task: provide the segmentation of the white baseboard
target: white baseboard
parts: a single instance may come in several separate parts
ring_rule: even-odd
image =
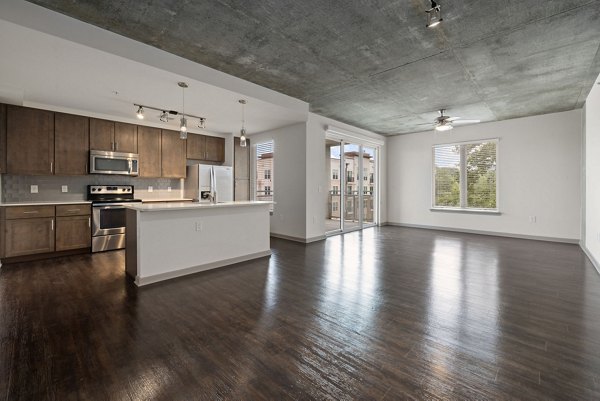
[[[598,273],[600,274],[600,264],[594,257],[586,246],[581,242],[579,243],[580,247],[586,255],[592,264],[595,268]]]
[[[487,231],[483,230],[474,230],[466,229],[424,225],[411,224],[387,222],[386,225],[391,226],[426,229],[444,231],[456,232],[474,234],[505,237],[512,238],[533,240],[554,242],[574,244],[580,244],[580,239],[550,237],[529,235],[511,233]]]
[[[308,238],[297,237],[274,233],[270,233],[270,236],[276,238],[288,240],[296,242],[305,243],[310,243],[319,241],[327,239],[325,235]]]
[[[135,276],[135,284],[138,286],[142,286],[154,283],[179,277],[196,273],[229,265],[255,259],[265,257],[271,255],[271,251],[270,250],[220,261],[182,269],[170,272],[144,277]]]

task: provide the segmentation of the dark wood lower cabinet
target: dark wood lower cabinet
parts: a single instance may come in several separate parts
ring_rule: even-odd
[[[5,244],[5,257],[12,257],[42,253],[53,252],[55,248],[54,217],[46,217],[42,218],[34,218],[24,219],[6,220],[4,224]]]
[[[56,217],[56,251],[61,251],[85,248],[91,247],[91,216],[72,216],[68,217]]]

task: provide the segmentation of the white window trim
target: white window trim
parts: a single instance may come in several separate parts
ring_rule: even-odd
[[[457,142],[436,144],[432,146],[432,151],[431,170],[430,174],[431,180],[431,204],[430,211],[437,212],[452,212],[478,214],[497,215],[501,215],[500,198],[500,138],[487,138],[476,140]],[[456,146],[472,144],[478,144],[484,142],[496,142],[496,209],[484,209],[461,207],[447,207],[435,205],[435,150],[437,147]],[[466,180],[462,179],[460,183],[461,187],[461,204],[466,204],[464,197],[466,198]],[[466,164],[466,160],[461,154],[461,179],[463,174],[464,168],[463,164]]]

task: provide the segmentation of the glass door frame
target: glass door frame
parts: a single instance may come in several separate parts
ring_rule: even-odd
[[[328,139],[338,142],[340,147],[340,175],[340,202],[339,206],[340,218],[340,228],[324,233],[329,236],[363,230],[361,229],[377,226],[379,223],[379,205],[380,201],[379,176],[380,155],[381,145],[362,141],[342,138],[333,137]],[[358,181],[358,204],[353,207],[358,208],[359,212],[358,227],[346,228],[346,206],[347,184],[347,173],[345,163],[345,146],[349,144],[358,145],[359,153],[358,171],[354,178]],[[364,180],[363,176],[364,170],[363,164],[364,160],[364,147],[373,148],[375,161],[374,168],[374,190],[372,196],[374,197],[373,206],[373,222],[365,224],[363,215],[364,209]]]

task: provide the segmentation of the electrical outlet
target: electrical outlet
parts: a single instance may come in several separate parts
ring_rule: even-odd
[[[148,186],[148,192],[153,192],[153,186]]]
[[[30,188],[30,192],[33,193],[38,193],[38,185],[31,185]]]
[[[167,191],[170,192],[172,191],[172,189],[169,185],[169,187],[167,187]]]
[[[66,185],[62,185],[61,188],[62,193],[67,193],[68,191],[68,186]]]
[[[529,222],[532,223],[536,223],[537,221],[537,216],[529,216]]]
[[[202,222],[196,222],[195,225],[195,231],[200,232],[201,232],[203,228],[202,226]]]

